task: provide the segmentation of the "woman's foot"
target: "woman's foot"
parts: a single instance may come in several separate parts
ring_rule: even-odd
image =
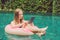
[[[40,28],[38,31],[42,32],[40,31],[46,31],[48,27],[47,25],[45,28]]]
[[[41,36],[46,34],[46,31],[43,31],[39,33],[35,33],[39,36]]]

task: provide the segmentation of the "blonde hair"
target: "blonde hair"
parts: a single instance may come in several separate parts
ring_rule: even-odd
[[[18,19],[19,21],[19,12],[22,11],[23,13],[22,9],[17,8],[15,11],[14,19],[16,24],[20,23],[19,22]],[[24,18],[20,19],[23,20],[23,19]]]

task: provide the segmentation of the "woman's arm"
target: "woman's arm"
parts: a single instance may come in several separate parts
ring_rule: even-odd
[[[29,23],[29,21],[25,21],[25,26],[30,25],[30,26],[34,26],[34,24],[33,23]]]
[[[20,24],[15,24],[15,22],[13,20],[11,23],[11,26],[15,28],[20,27]]]

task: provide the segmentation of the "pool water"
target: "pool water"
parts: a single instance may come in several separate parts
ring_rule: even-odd
[[[4,30],[5,26],[9,24],[10,24],[10,23],[13,19],[14,18],[14,14],[12,13],[6,13],[2,12],[1,14],[0,12],[0,40],[11,40],[7,37],[14,38],[16,38],[18,40],[26,40],[24,39],[29,40],[60,40],[60,16],[46,16],[36,15],[32,15],[24,14],[24,18],[25,20],[29,20],[30,18],[34,16],[35,18],[34,23],[33,21],[34,25],[35,25],[39,27],[40,28],[42,28],[48,26],[48,28],[45,35],[40,37],[40,36],[35,34],[31,36],[26,37],[28,36],[23,37],[14,35],[7,34],[7,36]],[[30,39],[27,39],[28,38]]]

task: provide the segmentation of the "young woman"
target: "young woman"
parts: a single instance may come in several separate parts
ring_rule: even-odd
[[[12,27],[15,28],[26,28],[30,30],[30,31],[34,33],[43,32],[41,33],[45,34],[45,30],[48,28],[39,28],[32,23],[28,24],[28,21],[25,21],[23,17],[23,11],[20,9],[16,9],[14,15],[14,19],[11,23]]]
[[[23,11],[20,9],[16,9],[14,15],[14,19],[11,23],[12,27],[16,28],[17,27],[23,27],[25,24],[25,20],[23,18]]]

